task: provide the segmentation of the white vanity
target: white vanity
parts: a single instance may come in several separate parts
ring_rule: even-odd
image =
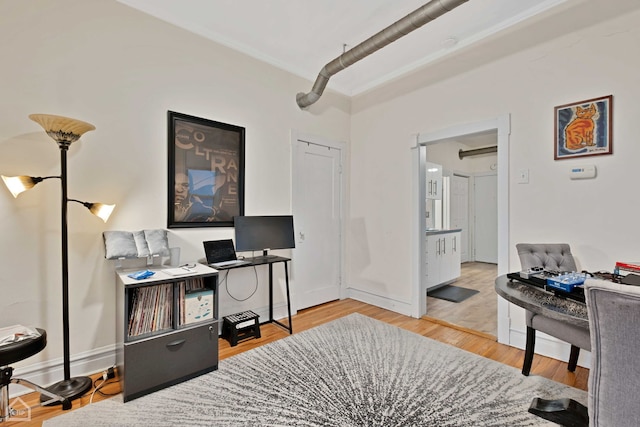
[[[461,229],[441,229],[437,230],[426,230],[426,284],[427,290],[436,287],[455,281],[461,275]]]

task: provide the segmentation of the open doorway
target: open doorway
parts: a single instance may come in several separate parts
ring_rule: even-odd
[[[458,152],[459,148],[450,142],[464,140],[471,145],[473,139],[491,139],[492,143],[486,145],[497,145],[497,154],[483,172],[491,171],[496,175],[497,181],[496,195],[497,203],[496,209],[497,213],[496,235],[497,245],[497,264],[488,263],[476,264],[473,254],[474,225],[469,226],[469,262],[462,266],[461,277],[456,284],[472,279],[477,280],[484,275],[483,283],[487,286],[486,298],[492,301],[491,315],[495,320],[490,334],[498,337],[498,341],[505,343],[508,339],[508,304],[498,298],[493,289],[494,278],[508,270],[508,165],[509,115],[482,122],[461,125],[440,131],[417,135],[418,163],[426,162],[429,149],[438,150]],[[416,267],[417,272],[416,297],[418,315],[431,315],[437,308],[428,304],[426,293],[427,286],[425,278],[427,274],[425,233],[427,221],[425,217],[427,203],[424,197],[426,185],[423,181],[426,176],[425,167],[418,165],[416,175],[418,182],[416,186],[417,208],[416,233],[415,246],[420,256],[416,257],[418,265]],[[459,175],[470,176],[470,183],[479,171],[463,169],[455,166],[449,168],[449,178]],[[479,316],[471,310],[461,310],[468,320]],[[442,206],[450,205],[451,200],[444,200]],[[435,156],[429,155],[428,160],[432,162]],[[442,227],[452,227],[451,221]],[[443,214],[443,218],[446,222],[447,215]],[[470,207],[473,202],[473,196],[471,196]],[[444,173],[443,182],[448,174]],[[485,145],[486,141],[477,143]],[[478,330],[477,326],[470,329]],[[471,216],[470,223],[474,222]]]
[[[427,224],[435,206],[441,210],[435,216],[443,219],[437,227],[446,230],[460,230],[459,252],[461,265],[459,269],[460,275],[451,283],[441,287],[427,288],[427,316],[447,323],[480,332],[491,337],[497,337],[497,302],[493,285],[497,270],[497,153],[486,148],[497,147],[497,130],[451,138],[426,146],[426,164],[436,164],[443,167],[442,204],[427,200]],[[462,300],[449,301],[449,292],[455,290],[471,295]],[[427,261],[427,270],[433,266]]]

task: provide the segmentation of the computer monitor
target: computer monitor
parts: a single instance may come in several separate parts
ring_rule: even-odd
[[[235,216],[234,219],[236,251],[240,252],[251,251],[262,251],[262,258],[268,258],[276,255],[268,255],[268,250],[279,249],[288,249],[295,248],[293,216],[289,215],[283,216]]]

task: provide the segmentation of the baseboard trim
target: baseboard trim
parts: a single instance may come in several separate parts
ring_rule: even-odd
[[[497,342],[497,338],[493,335],[485,332],[479,331],[465,327],[461,326],[439,319],[429,316],[425,315],[420,318],[435,323],[445,326],[449,328],[458,330],[484,338],[493,341]]]
[[[346,298],[350,298],[362,302],[366,303],[405,315],[411,317],[415,317],[414,312],[414,308],[411,303],[397,300],[392,298],[371,293],[352,288],[347,288],[346,294]]]
[[[104,370],[115,365],[115,359],[116,347],[115,344],[103,347],[71,356],[71,376],[88,376]],[[64,367],[62,358],[57,358],[29,365],[21,366],[14,369],[13,378],[22,378],[44,387],[48,386],[64,379]],[[10,397],[19,396],[34,391],[30,389],[17,384],[10,384],[9,389]]]

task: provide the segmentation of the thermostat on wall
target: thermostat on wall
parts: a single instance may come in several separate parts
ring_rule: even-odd
[[[585,165],[581,166],[573,166],[570,170],[570,179],[587,179],[596,177],[596,169],[595,165]]]

